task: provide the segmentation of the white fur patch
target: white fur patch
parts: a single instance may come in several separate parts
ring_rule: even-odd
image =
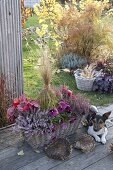
[[[91,104],[90,109],[91,111],[97,113],[99,112],[96,106],[92,105]]]
[[[105,127],[104,127],[100,130],[97,132],[96,133],[93,129],[93,126],[89,126],[88,130],[88,134],[94,137],[97,142],[100,142],[104,144],[106,143],[106,136],[108,132],[107,128]],[[102,137],[99,137],[100,136]]]

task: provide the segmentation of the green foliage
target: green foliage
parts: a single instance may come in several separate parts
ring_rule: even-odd
[[[68,53],[70,54],[64,54],[62,58],[60,60],[61,67],[64,69],[64,68],[73,69],[80,67],[81,67],[87,63],[87,60],[84,58],[78,55],[73,53]]]
[[[58,21],[60,20],[61,16],[62,6],[55,0],[41,0],[41,2],[40,3],[35,5],[34,10],[37,16],[38,28],[37,26],[36,32],[38,36],[39,42],[40,40],[40,45],[43,46],[44,44],[48,45],[50,49],[55,51],[56,50],[58,49],[59,44],[58,40],[59,36],[57,33],[57,29]]]

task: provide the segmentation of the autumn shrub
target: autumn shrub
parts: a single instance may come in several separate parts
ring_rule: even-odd
[[[108,0],[99,1],[97,0],[82,0],[78,3],[79,2],[74,0],[70,2],[72,3],[65,3],[65,5],[62,5],[55,0],[42,0],[39,4],[35,5],[35,6],[34,10],[37,16],[38,20],[37,19],[38,25],[36,32],[39,38],[39,41],[41,45],[42,46],[46,44],[53,51],[59,52],[59,55],[57,55],[58,61],[60,60],[59,56],[61,57],[65,55],[75,54],[86,59],[87,59],[90,63],[93,58],[94,60],[98,57],[96,56],[100,57],[99,50],[100,45],[102,49],[106,49],[110,52],[110,56],[113,50],[113,26],[110,21],[110,15],[111,13],[109,9]],[[102,56],[104,55],[105,56],[107,54],[103,54]]]
[[[8,124],[7,119],[7,115],[6,117],[7,110],[11,102],[11,95],[8,89],[7,88],[5,75],[4,77],[3,73],[0,77],[0,127],[2,127]]]
[[[102,45],[107,45],[112,51],[113,47],[113,41],[112,43],[113,34],[113,28],[112,24],[110,24],[108,15],[105,12],[105,8],[107,7],[108,3],[106,0],[102,1],[92,0],[81,0],[78,9],[75,2],[75,5],[67,5],[64,10],[65,11],[63,14],[62,18],[59,23],[59,30],[64,31],[65,35],[63,40],[63,44],[61,50],[63,54],[72,52],[82,56],[90,60],[91,60],[93,55],[92,54],[95,49],[95,52],[97,48]]]

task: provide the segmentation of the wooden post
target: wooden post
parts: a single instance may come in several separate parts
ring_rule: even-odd
[[[7,86],[11,93],[13,98],[16,97],[17,97],[23,93],[23,75],[22,56],[22,47],[21,28],[21,1],[19,0],[0,0],[0,74],[2,74],[2,73],[6,76],[7,82]]]

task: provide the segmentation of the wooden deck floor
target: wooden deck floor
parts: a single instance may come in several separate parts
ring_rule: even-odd
[[[91,152],[86,154],[81,152],[77,150],[73,150],[69,160],[65,161],[58,161],[47,158],[44,153],[42,150],[33,151],[30,147],[30,146],[23,142],[22,138],[18,136],[20,135],[19,134],[15,135],[12,133],[10,128],[0,131],[0,170],[113,170],[113,153],[109,153],[109,146],[113,141],[113,127],[111,124],[108,129],[109,132],[107,136],[107,140],[108,140],[106,145],[101,145],[103,144],[96,143],[96,148]],[[24,155],[20,156],[17,153],[23,149]],[[76,138],[76,133],[71,140],[72,141]],[[78,135],[81,131],[79,128],[78,133]]]

